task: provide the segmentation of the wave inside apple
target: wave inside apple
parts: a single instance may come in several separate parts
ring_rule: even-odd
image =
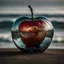
[[[31,16],[27,17],[28,16],[24,17],[21,16],[18,18],[17,19],[13,24],[11,34],[12,32],[12,38],[14,43],[17,47],[18,48],[22,51],[25,52],[29,52],[27,53],[31,52],[30,53],[34,52],[38,53],[36,52],[42,52],[46,50],[50,44],[52,40],[54,32],[54,29],[50,21],[45,17],[42,17],[38,16],[40,17],[36,16],[34,18],[33,10],[31,6],[29,4],[28,8],[29,7],[31,12]]]

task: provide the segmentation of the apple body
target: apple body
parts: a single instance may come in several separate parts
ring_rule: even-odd
[[[30,20],[26,20],[22,22],[21,22],[19,26],[19,29],[20,37],[24,44],[28,47],[39,47],[39,46],[42,42],[44,39],[46,35],[46,32],[45,27],[46,23],[44,21],[40,20],[36,20],[34,21]]]
[[[47,18],[43,17],[34,17],[33,21],[31,18],[25,17],[19,17],[13,24],[12,29],[11,33],[12,31],[12,38],[14,43],[21,51],[28,52],[41,52],[47,49],[50,44],[51,43],[54,31],[53,27],[51,23]]]

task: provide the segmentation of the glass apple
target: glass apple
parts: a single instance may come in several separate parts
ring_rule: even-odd
[[[28,17],[19,17],[13,24],[12,29],[11,33],[12,31],[12,38],[14,43],[21,51],[26,52],[31,52],[29,53],[36,52],[42,52],[47,49],[50,44],[51,43],[54,31],[53,27],[51,23],[47,18],[43,17],[33,17],[33,11],[30,5],[29,7],[30,9],[32,14],[32,18]]]

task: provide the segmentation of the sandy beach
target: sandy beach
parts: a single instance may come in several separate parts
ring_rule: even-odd
[[[56,49],[47,49],[44,53],[32,54],[27,54],[22,52],[15,48],[11,49],[2,49],[4,48],[0,49],[0,64],[64,64],[64,50]]]

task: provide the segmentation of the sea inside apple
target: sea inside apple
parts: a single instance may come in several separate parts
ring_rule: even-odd
[[[22,22],[21,22],[19,26],[19,30],[20,36],[24,44],[29,47],[37,47],[41,44],[44,39],[46,35],[46,33],[45,29],[46,23],[44,21],[40,20],[36,20],[34,21],[30,20],[26,20]]]

